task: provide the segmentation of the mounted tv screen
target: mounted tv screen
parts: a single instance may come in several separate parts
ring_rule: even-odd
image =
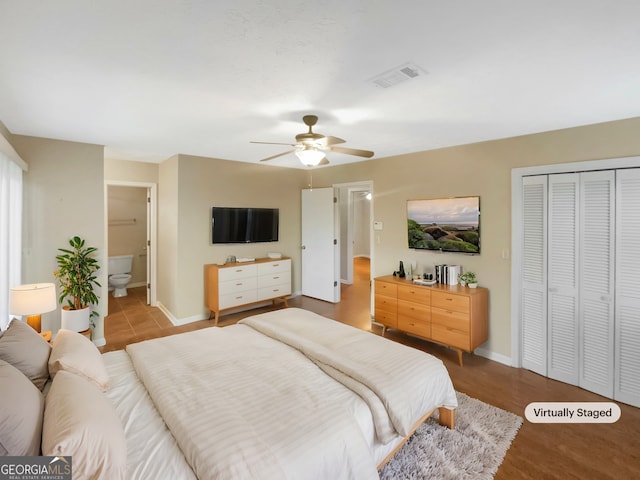
[[[408,244],[409,248],[417,249],[474,254],[480,253],[480,200],[478,196],[448,198],[411,200],[407,201]]]
[[[271,242],[278,241],[279,221],[279,209],[265,208],[244,208],[222,207],[212,207],[212,229],[211,238],[213,244],[238,243]]]

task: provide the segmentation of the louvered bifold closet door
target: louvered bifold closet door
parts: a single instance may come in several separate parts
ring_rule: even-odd
[[[613,384],[612,380],[614,371],[613,359],[614,335],[614,245],[615,171],[596,171],[580,173],[579,250],[580,277],[579,288],[579,337],[580,345],[579,386],[608,397],[613,398]]]
[[[578,384],[579,347],[578,338],[578,284],[579,274],[578,251],[578,200],[579,174],[560,174],[549,176],[548,247],[548,303],[547,307],[548,323],[548,377],[575,385]]]
[[[617,170],[616,187],[616,264],[615,367],[614,399],[640,407],[640,288],[638,280],[640,272],[640,169]]]
[[[546,281],[547,263],[546,259],[547,249],[547,176],[523,177],[522,194],[522,256],[520,317],[522,330],[521,343],[522,366],[542,375],[547,375],[547,290]]]

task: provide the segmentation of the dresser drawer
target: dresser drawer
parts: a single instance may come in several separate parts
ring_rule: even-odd
[[[426,338],[430,338],[430,306],[402,300],[398,300],[398,329],[406,332],[415,334]]]
[[[224,281],[219,284],[219,294],[220,296],[232,294],[250,290],[255,290],[257,287],[257,277],[249,277],[247,278],[240,278],[229,281]]]
[[[271,299],[275,297],[286,296],[291,294],[290,282],[286,283],[282,283],[262,287],[258,289],[258,300],[267,299]]]
[[[385,295],[381,295],[376,293],[375,298],[375,310],[385,311],[391,313],[396,314],[398,301],[395,297],[390,297]]]
[[[258,301],[257,296],[257,289],[251,290],[219,296],[219,309],[225,309]]]
[[[374,320],[379,323],[391,328],[397,328],[397,312],[390,312],[386,310],[381,310],[376,307],[374,313]]]
[[[269,275],[275,273],[280,273],[291,272],[291,260],[286,259],[277,261],[260,263],[257,264],[257,274],[260,276],[265,275]]]
[[[379,281],[375,281],[375,292],[376,296],[379,295],[383,295],[392,297],[397,298],[397,285],[391,283]]]
[[[469,297],[461,295],[457,295],[441,292],[433,291],[431,297],[431,306],[447,310],[464,313],[469,313],[470,310],[469,305]]]
[[[431,293],[429,289],[424,287],[416,287],[409,285],[401,285],[397,287],[397,298],[400,300],[404,300],[425,305],[429,305],[430,301]]]
[[[431,338],[435,341],[454,347],[470,351],[470,320],[468,315],[460,312],[455,312],[432,307],[431,312]]]
[[[261,288],[285,283],[290,284],[291,282],[290,275],[290,271],[283,272],[270,272],[269,274],[258,276],[258,288]]]
[[[397,310],[399,322],[401,318],[410,318],[412,321],[429,323],[431,314],[430,306],[402,300],[398,300]]]
[[[257,275],[257,266],[254,264],[250,264],[252,265],[236,266],[225,268],[220,268],[218,275],[218,280],[221,282],[238,279],[245,278]]]
[[[408,317],[398,317],[398,324],[397,328],[402,331],[416,335],[427,339],[431,337],[431,329],[430,324],[423,321],[417,321],[412,319]]]

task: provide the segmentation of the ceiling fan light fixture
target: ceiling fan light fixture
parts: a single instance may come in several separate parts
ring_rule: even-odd
[[[321,151],[314,147],[306,146],[304,149],[300,149],[295,152],[296,155],[304,165],[309,166],[316,166],[325,158],[325,154]]]

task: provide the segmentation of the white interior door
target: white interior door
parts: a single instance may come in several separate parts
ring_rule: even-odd
[[[614,171],[596,171],[580,173],[580,219],[579,223],[580,273],[579,291],[580,319],[579,386],[608,397],[613,398],[614,349],[614,241],[614,198]]]
[[[149,188],[147,188],[146,223],[147,230],[146,231],[147,236],[146,241],[146,250],[147,254],[146,259],[146,302],[149,306],[151,303],[151,264],[152,260],[151,249],[152,245],[151,244],[151,193]],[[155,248],[155,245],[152,247]]]
[[[542,375],[547,375],[547,220],[547,176],[523,177],[522,194],[522,245],[521,250],[526,253],[522,256],[521,283],[521,303],[520,307],[522,322],[522,337],[521,344],[522,366]]]
[[[638,313],[640,309],[640,291],[637,280],[640,264],[640,169],[617,170],[616,199],[616,266],[615,317],[615,368],[614,399],[640,407],[640,353],[640,322]]]
[[[548,302],[547,306],[548,322],[548,377],[575,385],[578,385],[579,345],[578,316],[578,281],[579,277],[578,244],[579,173],[553,175],[549,176],[548,249]]]
[[[337,243],[337,228],[333,188],[315,188],[303,190],[301,195],[302,215],[302,251],[301,260],[302,282],[302,294],[311,297],[335,303],[340,302],[339,271],[339,249]]]

